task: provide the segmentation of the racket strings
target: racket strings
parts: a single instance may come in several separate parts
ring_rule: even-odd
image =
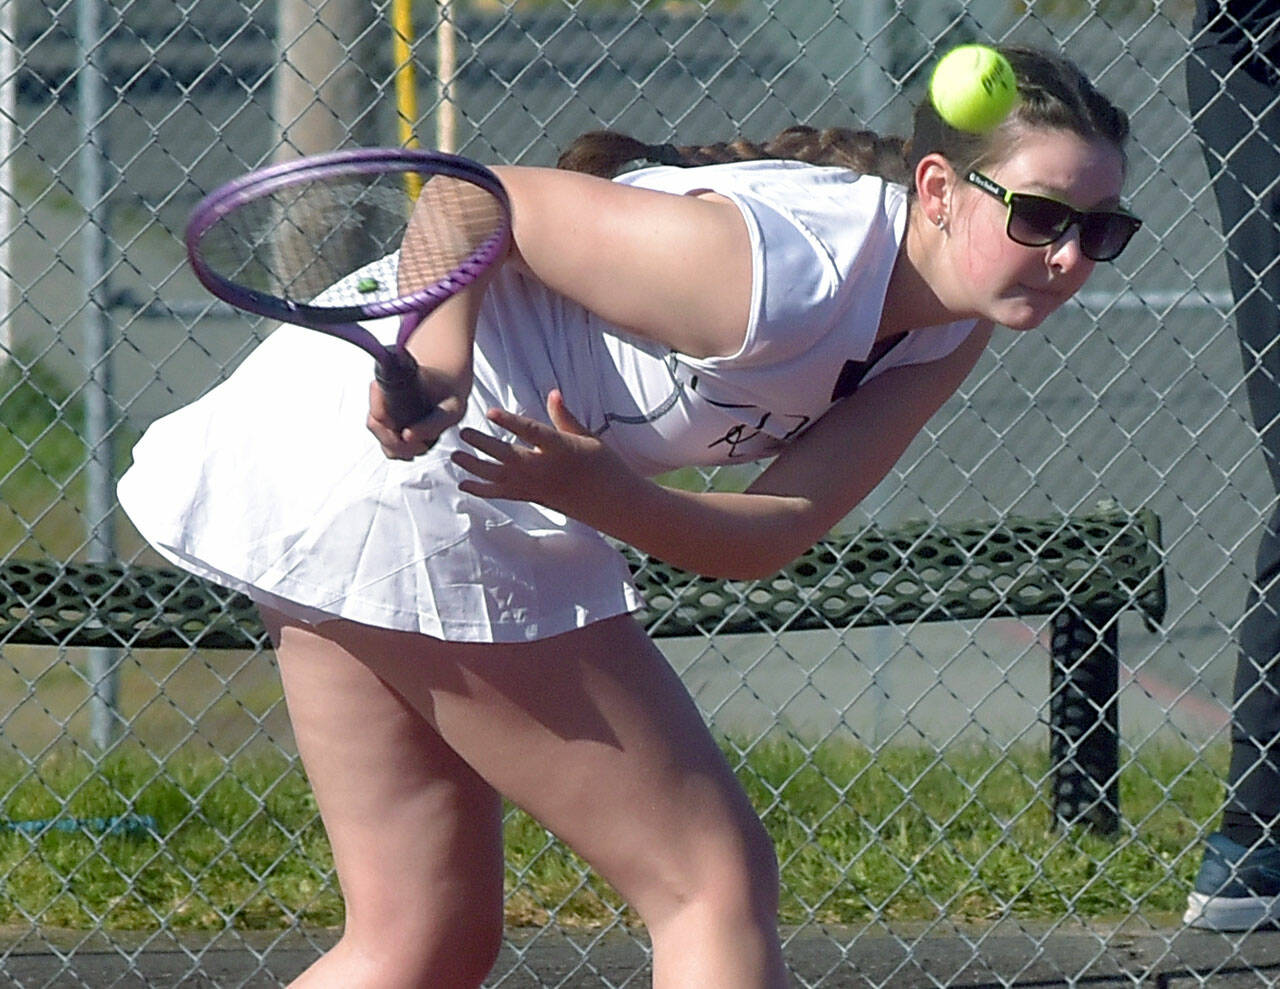
[[[385,179],[373,184],[366,182],[312,182],[282,191],[274,200],[270,238],[273,291],[282,297],[301,302],[314,303],[317,296],[343,283],[346,278],[395,251],[403,234],[409,207],[402,189],[388,189]],[[394,285],[375,286],[361,301],[372,301],[395,297]],[[347,305],[357,300],[349,292],[340,300],[329,292],[330,305]]]
[[[486,248],[494,238],[502,236],[505,229],[505,209],[493,194],[473,183],[447,176],[436,175],[424,184],[409,223],[400,253],[398,276],[400,292],[407,295],[446,281]]]
[[[218,277],[245,289],[293,303],[337,309],[381,303],[405,297],[447,281],[505,228],[505,211],[492,194],[468,181],[437,175],[422,184],[416,173],[387,172],[376,175],[332,176],[295,183],[243,202],[219,218],[204,234],[199,245],[203,260]],[[371,271],[373,265],[400,249],[399,280],[395,283]],[[410,193],[419,185],[422,190],[416,207]]]

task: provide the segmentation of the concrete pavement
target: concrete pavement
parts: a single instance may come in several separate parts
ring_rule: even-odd
[[[799,986],[820,986],[824,989],[892,989],[1082,986],[1097,989],[1126,986],[1165,989],[1273,989],[1280,984],[1280,930],[1234,935],[1187,931],[1168,918],[1166,926],[1118,927],[1070,922],[1053,925],[1006,921],[993,926],[967,928],[947,921],[931,925],[807,928],[789,934],[786,952]],[[0,951],[0,986],[18,989],[76,987],[131,989],[162,987],[266,987],[286,984],[335,939],[332,931],[242,932],[213,936],[120,934],[111,938],[74,932],[9,932]],[[508,932],[508,941],[487,985],[498,989],[540,989],[544,987],[648,986],[649,972],[644,940],[625,932],[568,936],[559,933],[518,930]]]

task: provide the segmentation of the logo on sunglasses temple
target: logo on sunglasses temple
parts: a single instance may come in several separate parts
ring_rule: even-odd
[[[1007,202],[1010,194],[1006,189],[978,171],[970,171],[966,177],[967,181],[977,186],[995,197]]]
[[[1007,205],[1006,232],[1010,239],[1024,246],[1035,247],[1048,246],[1062,237],[1074,226],[1078,227],[1081,253],[1093,261],[1111,261],[1120,254],[1141,225],[1141,221],[1127,212],[1116,210],[1080,211],[1058,200],[1034,194],[1012,192],[976,170],[970,170],[966,176],[966,180]]]

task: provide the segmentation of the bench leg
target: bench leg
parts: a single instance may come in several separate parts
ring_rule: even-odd
[[[1068,608],[1053,617],[1050,686],[1050,749],[1053,772],[1053,809],[1056,820],[1065,825],[1085,823],[1103,834],[1113,834],[1119,827],[1118,771],[1119,767],[1118,672],[1118,635],[1115,621],[1103,616],[1087,616]]]

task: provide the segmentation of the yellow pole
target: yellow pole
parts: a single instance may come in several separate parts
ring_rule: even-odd
[[[413,39],[412,0],[392,0],[394,78],[400,143],[402,147],[411,148],[419,147],[415,131],[417,116],[416,78],[412,46]]]
[[[393,51],[394,81],[400,146],[410,149],[420,147],[415,130],[417,115],[416,77],[413,53],[412,0],[392,0]],[[422,177],[415,173],[407,173],[405,177],[406,190],[411,200],[416,201],[421,191]]]

